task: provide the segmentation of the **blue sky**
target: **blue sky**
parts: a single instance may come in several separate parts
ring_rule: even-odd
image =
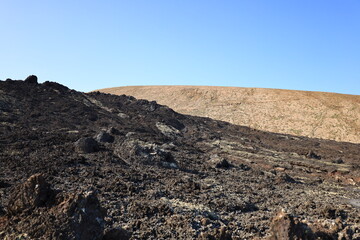
[[[101,88],[131,85],[206,85],[273,88],[336,92],[360,95],[360,0],[303,0],[299,1],[281,0],[216,0],[130,0],[126,1],[64,0],[1,0],[0,7],[0,78],[24,79],[28,74],[36,74],[41,82],[48,80],[55,81],[77,90],[88,91]]]

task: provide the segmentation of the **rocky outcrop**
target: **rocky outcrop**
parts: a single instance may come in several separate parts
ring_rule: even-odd
[[[290,214],[286,213],[283,209],[272,219],[271,230],[272,235],[268,240],[304,240],[327,239],[331,240],[336,239],[342,240],[355,239],[359,239],[360,235],[359,234],[360,226],[356,225],[350,225],[345,227],[340,217],[334,221],[323,220],[315,222],[310,224],[305,221],[301,221]]]
[[[7,208],[7,212],[12,215],[15,215],[27,210],[32,210],[38,207],[43,207],[50,204],[54,197],[54,192],[50,188],[50,186],[45,180],[42,174],[37,174],[32,176],[24,183],[16,187],[13,192],[10,198]]]
[[[169,168],[178,168],[178,165],[170,151],[169,151],[158,145],[154,143],[150,143],[132,139],[128,138],[121,144],[119,144],[115,150],[115,153],[122,159],[126,160],[127,163],[131,164],[131,162],[146,164],[152,165],[156,165]]]
[[[294,220],[294,218],[292,215],[288,214],[283,210],[282,210],[274,217],[272,223],[271,228],[272,236],[268,239],[271,240],[281,240],[310,239],[315,239],[312,230],[306,225]]]
[[[32,176],[24,183],[16,187],[13,192],[7,207],[7,211],[6,215],[7,223],[3,226],[0,225],[0,236],[4,239],[17,239],[21,236],[26,239],[48,239],[65,240],[69,239],[84,240],[94,240],[109,239],[128,239],[131,235],[123,229],[113,230],[109,232],[104,236],[104,232],[106,211],[100,205],[100,203],[95,193],[91,191],[87,192],[69,193],[57,192],[51,189],[49,184],[45,180],[42,174],[37,174]]]
[[[27,83],[36,84],[38,83],[38,79],[37,76],[33,75],[28,76],[24,81]]]

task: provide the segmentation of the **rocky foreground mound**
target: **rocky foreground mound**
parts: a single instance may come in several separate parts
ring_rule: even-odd
[[[239,125],[248,126],[257,129],[266,131],[333,140],[360,143],[360,96],[321,92],[299,91],[289,90],[233,87],[187,86],[130,86],[128,87],[122,87],[102,89],[98,91],[114,94],[126,94],[141,99],[154,100],[161,104],[167,105],[178,112],[198,116],[209,117]]]
[[[162,105],[128,96],[118,96],[96,92],[85,94],[52,82],[39,83],[33,76],[25,81],[0,81],[0,239],[97,239],[101,240],[134,239],[360,239],[360,145],[264,132],[211,119],[181,115]]]

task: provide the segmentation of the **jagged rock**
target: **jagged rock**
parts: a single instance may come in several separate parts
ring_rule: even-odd
[[[341,231],[337,234],[339,240],[349,240],[356,239],[356,240],[360,239],[360,224],[356,225],[350,226],[347,226]]]
[[[209,161],[212,167],[219,168],[228,169],[234,166],[226,159],[217,155],[218,154],[214,154],[209,157]]]
[[[100,133],[96,135],[95,139],[99,142],[105,142],[110,143],[114,141],[114,137],[108,133],[103,131],[100,132]]]
[[[123,229],[119,228],[115,228],[106,232],[103,238],[103,240],[129,240],[131,236],[131,233]]]
[[[122,159],[126,159],[129,161],[134,161],[139,162],[145,164],[156,165],[168,168],[178,168],[178,165],[170,151],[168,151],[157,145],[153,143],[149,143],[137,140],[130,140],[124,142],[115,149],[115,153]]]
[[[59,93],[57,94],[69,92],[69,88],[63,85],[56,82],[49,81],[45,81],[43,84],[43,86],[49,89],[55,90],[53,91],[57,93]]]
[[[342,164],[345,162],[340,158],[333,160],[332,162],[336,164]]]
[[[306,156],[307,158],[311,158],[319,160],[321,159],[321,156],[312,151],[309,151]]]
[[[271,228],[271,234],[270,240],[293,240],[302,239],[306,240],[325,239],[357,239],[353,237],[353,233],[357,230],[356,226],[348,226],[345,228],[340,218],[336,219],[337,220],[331,222],[327,221],[319,221],[310,225],[307,224],[296,219],[291,215],[282,210],[273,218],[270,228]]]
[[[289,214],[288,214],[283,210],[282,210],[275,216],[271,224],[271,230],[272,236],[268,239],[273,240],[279,240],[308,239],[315,239],[315,236],[310,228],[305,224],[297,222],[295,222],[293,217]]]
[[[75,150],[79,153],[90,153],[98,151],[99,149],[98,143],[92,138],[80,138],[79,140],[75,142]]]
[[[67,239],[86,240],[101,240],[103,236],[105,211],[101,208],[99,200],[94,192],[64,194],[59,192],[55,193],[50,187],[41,174],[37,174],[30,177],[26,182],[15,188],[15,189],[7,208],[7,216],[9,219],[3,233],[5,239],[19,239],[16,237],[25,234],[31,239],[50,239],[63,240]]]
[[[222,159],[217,163],[216,163],[215,167],[217,168],[221,168],[228,169],[228,168],[232,167],[232,163],[231,165],[226,159]]]
[[[149,105],[148,106],[148,111],[152,112],[156,110],[158,106],[156,101],[151,101]]]
[[[33,75],[29,75],[24,81],[27,83],[36,84],[38,83],[38,79],[37,76]]]
[[[185,125],[178,120],[176,119],[167,119],[169,120],[165,120],[164,123],[169,126],[171,126],[176,129],[180,131],[184,129],[185,127]]]
[[[7,207],[7,211],[11,214],[17,214],[25,210],[29,210],[37,207],[41,207],[46,205],[53,196],[54,192],[50,189],[50,185],[44,179],[43,175],[39,174],[35,174],[29,178],[26,182],[19,186],[15,188],[11,195],[10,200]]]
[[[343,210],[339,208],[332,205],[326,204],[328,205],[322,206],[324,207],[319,208],[320,214],[321,215],[326,218],[329,219],[334,219],[338,217],[345,219],[347,216],[346,212]]]
[[[98,240],[102,239],[103,235],[105,221],[104,223],[105,210],[101,208],[99,200],[94,192],[87,192],[85,193],[76,193],[72,194],[63,201],[58,204],[54,210],[55,215],[58,221],[62,224],[56,228],[60,228],[64,236],[67,236],[67,239],[90,240]]]
[[[174,127],[157,121],[156,126],[161,133],[166,136],[170,138],[174,138],[180,135],[180,131]]]
[[[321,209],[321,213],[325,218],[334,219],[336,218],[336,208],[334,208],[328,205],[327,205]]]

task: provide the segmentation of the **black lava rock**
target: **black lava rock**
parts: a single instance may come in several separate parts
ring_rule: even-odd
[[[215,167],[218,168],[222,168],[227,169],[233,166],[225,159],[222,159],[221,161],[217,163]]]
[[[36,84],[38,83],[38,79],[37,76],[33,75],[28,76],[24,81],[27,83]]]
[[[90,153],[98,151],[99,149],[98,143],[92,138],[80,138],[79,140],[75,142],[75,150],[79,153]]]
[[[99,142],[106,142],[110,143],[114,141],[114,137],[108,133],[103,131],[102,131],[94,138]]]

